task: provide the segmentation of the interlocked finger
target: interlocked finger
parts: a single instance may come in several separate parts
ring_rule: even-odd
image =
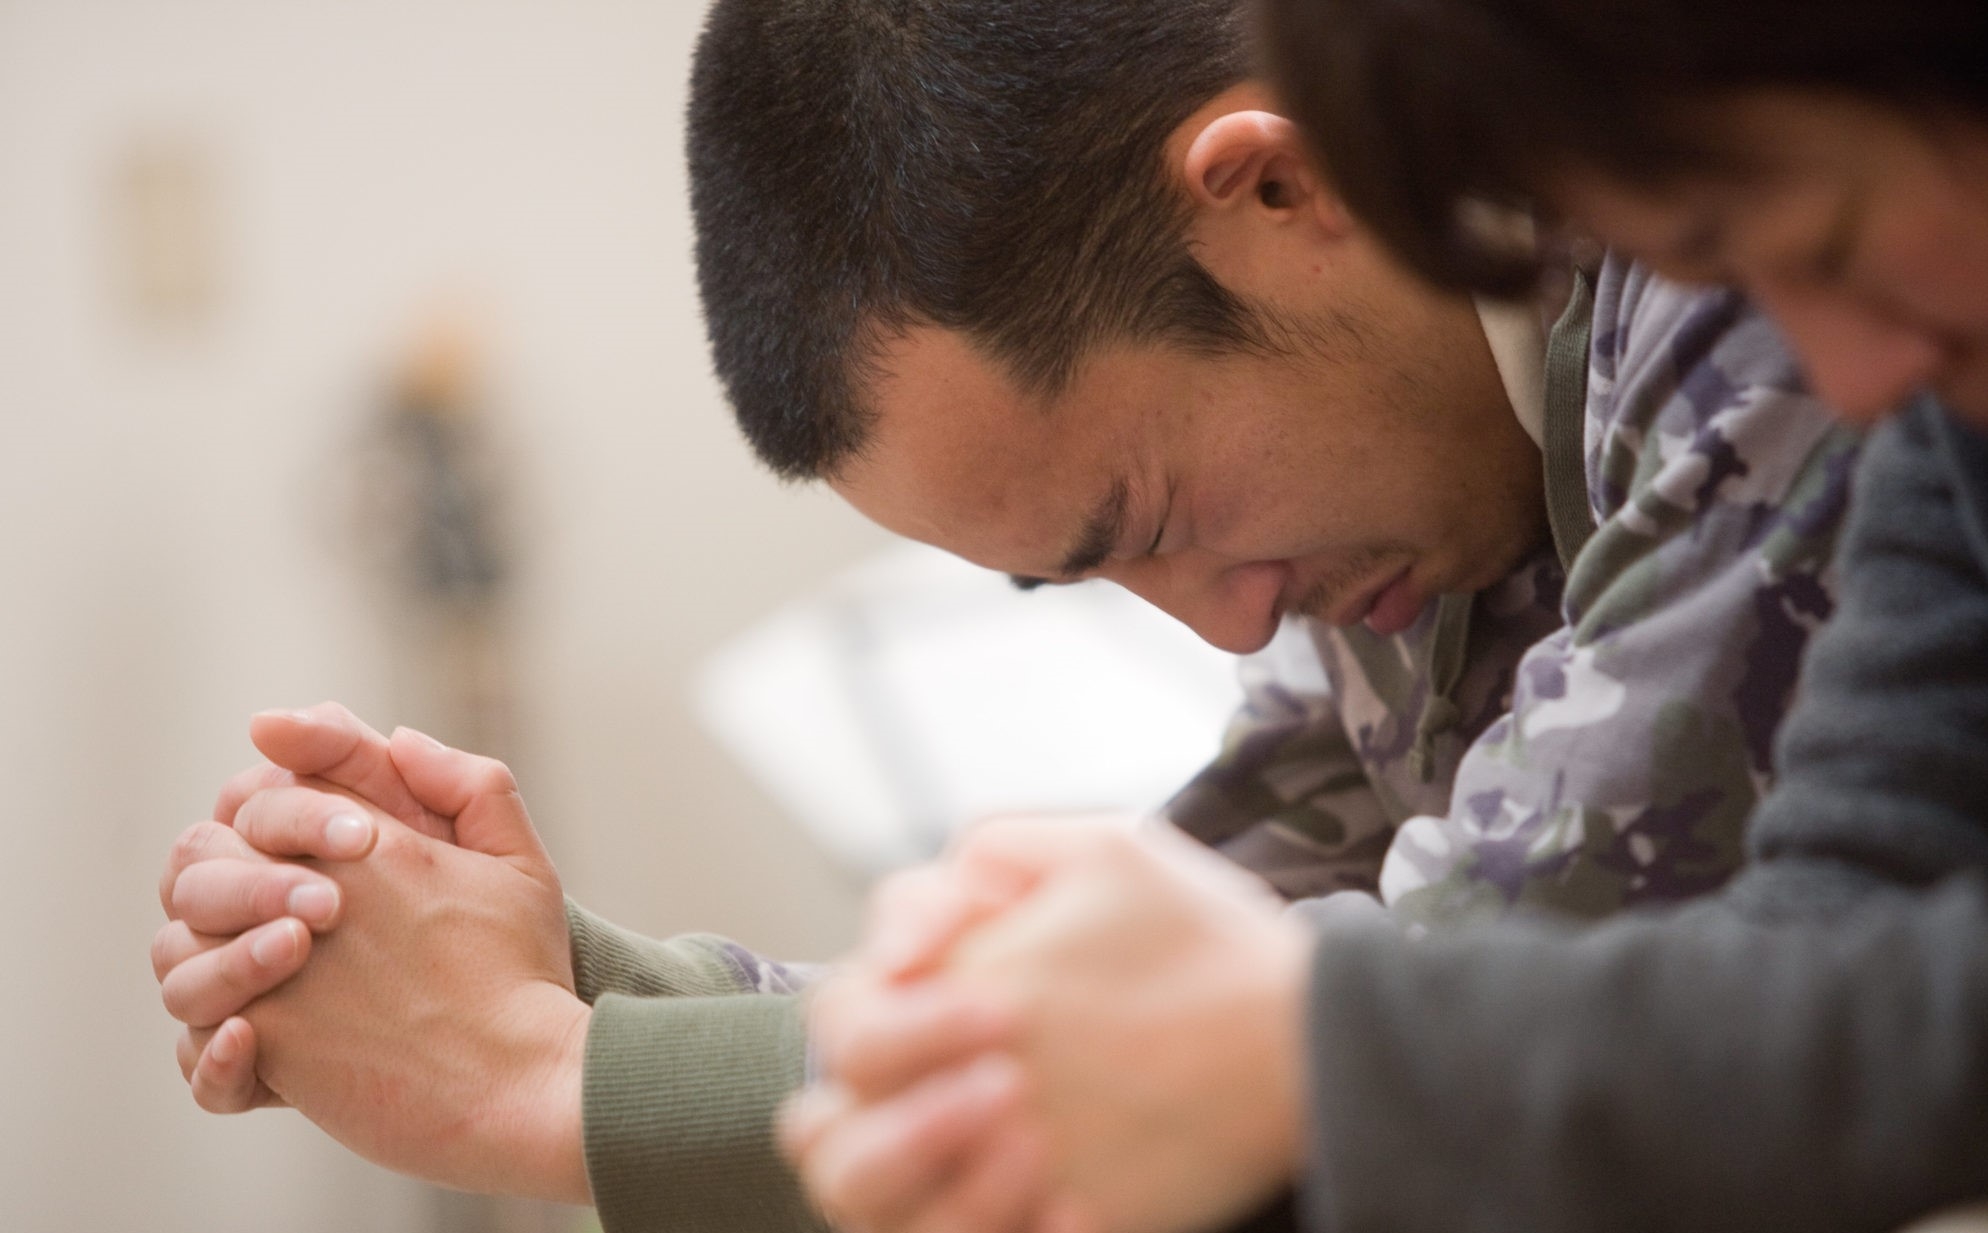
[[[188,1079],[196,1104],[207,1111],[220,1114],[239,1113],[283,1102],[261,1081],[256,1071],[256,1044],[252,1027],[247,1020],[238,1017],[230,1019],[211,1032],[188,1031],[187,1040],[201,1046]]]
[[[224,945],[231,941],[230,937],[201,934],[195,931],[184,922],[171,920],[155,934],[151,950],[151,959],[156,980],[163,982],[169,972],[188,960]]]
[[[193,1028],[215,1027],[300,970],[309,953],[311,933],[299,921],[287,918],[259,927],[177,964],[161,978],[162,999],[170,1015]]]
[[[234,830],[254,848],[272,856],[347,861],[361,858],[373,849],[379,827],[366,810],[339,793],[293,784],[267,788],[249,797],[235,814]]]
[[[237,773],[224,783],[214,807],[214,820],[224,826],[232,827],[235,816],[241,805],[258,792],[270,788],[295,784],[298,780],[294,773],[284,768],[266,762]]]
[[[193,865],[181,873],[172,891],[171,915],[200,933],[229,936],[288,915],[301,920],[315,931],[323,932],[334,926],[342,905],[342,895],[336,882],[299,864],[240,860],[212,860]]]
[[[910,1222],[902,1233],[954,1233],[962,1228],[991,1233],[1032,1233],[1043,1220],[1043,1199],[1048,1190],[1046,1153],[1039,1139],[1022,1125],[1010,1125],[995,1133],[987,1144],[958,1163],[952,1182]]]
[[[880,1104],[856,1107],[816,1135],[802,1160],[802,1171],[817,1202],[843,1225],[881,1231],[903,1229],[946,1192],[962,1159],[992,1143],[1004,1120],[1011,1116],[1019,1100],[1020,1074],[1012,1060],[992,1056],[962,1070],[931,1078],[906,1094]]]
[[[809,1012],[811,1034],[824,1070],[862,1099],[874,1100],[889,1096],[939,1070],[960,1065],[989,1050],[1010,1044],[1016,1030],[1012,1015],[985,996],[977,996],[942,977],[911,985],[877,985],[857,975],[832,982],[823,988]]]
[[[240,835],[228,826],[212,821],[203,821],[188,827],[174,841],[158,887],[160,903],[169,918],[173,917],[173,891],[180,875],[187,869],[197,864],[216,859],[261,859],[260,854]]]

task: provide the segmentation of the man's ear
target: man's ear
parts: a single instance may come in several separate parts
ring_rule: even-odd
[[[1351,218],[1310,157],[1297,127],[1285,117],[1261,109],[1225,112],[1208,122],[1192,139],[1183,158],[1181,170],[1185,186],[1197,209],[1220,211],[1255,209],[1291,219],[1308,219],[1331,234],[1341,234],[1351,229]]]

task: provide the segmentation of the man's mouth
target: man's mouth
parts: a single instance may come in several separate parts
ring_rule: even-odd
[[[1364,622],[1375,634],[1391,637],[1412,625],[1426,603],[1425,598],[1412,582],[1412,562],[1397,567],[1381,575],[1347,601],[1337,607],[1327,619],[1335,626],[1347,627]]]

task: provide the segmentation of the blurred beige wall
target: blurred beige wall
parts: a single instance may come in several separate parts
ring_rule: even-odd
[[[287,1112],[218,1120],[195,1110],[177,1075],[145,948],[160,918],[153,885],[171,836],[206,811],[219,780],[251,759],[242,723],[252,709],[338,697],[381,725],[398,721],[379,619],[338,536],[334,453],[348,441],[421,307],[444,288],[473,291],[488,327],[492,404],[518,465],[525,525],[518,646],[520,772],[571,891],[612,917],[654,931],[713,928],[790,958],[826,958],[851,939],[858,893],[689,724],[686,673],[719,638],[883,540],[820,492],[782,490],[748,461],[708,372],[692,284],[679,129],[688,56],[703,5],[679,0],[0,0],[0,775],[10,853],[0,864],[0,1230],[407,1231],[432,1227],[433,1196],[352,1159]],[[133,149],[192,150],[203,184],[211,299],[185,323],[147,325],[131,313],[117,193]]]

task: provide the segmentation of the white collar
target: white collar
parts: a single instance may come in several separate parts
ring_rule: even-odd
[[[1543,440],[1545,409],[1545,365],[1546,337],[1535,306],[1527,302],[1498,301],[1479,297],[1475,302],[1489,347],[1509,401],[1522,427],[1538,446]]]

